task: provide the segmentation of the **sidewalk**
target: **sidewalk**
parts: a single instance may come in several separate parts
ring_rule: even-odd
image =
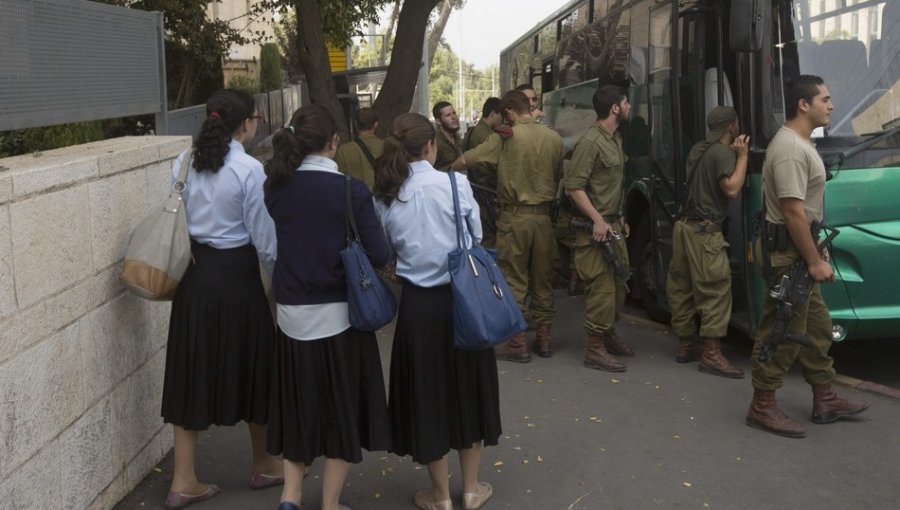
[[[481,477],[494,485],[494,496],[483,509],[626,509],[715,508],[732,510],[785,508],[818,509],[897,508],[896,472],[900,453],[900,404],[887,396],[839,386],[841,394],[870,401],[870,408],[856,420],[818,426],[810,422],[811,392],[798,373],[791,373],[778,396],[780,408],[807,428],[806,439],[786,439],[745,426],[744,419],[752,394],[749,379],[729,380],[698,373],[695,364],[681,365],[673,361],[676,339],[661,325],[626,315],[618,324],[618,335],[636,349],[637,357],[626,360],[629,371],[617,375],[582,367],[585,342],[582,326],[583,300],[558,294],[554,334],[556,355],[550,359],[535,358],[530,364],[500,362],[501,406],[504,433],[498,446],[484,449]],[[248,488],[250,464],[249,442],[245,427],[215,428],[201,434],[197,470],[202,481],[219,484],[223,493],[191,509],[275,509],[280,498],[279,488],[256,492]],[[367,455],[362,463],[352,467],[341,499],[355,510],[415,509],[412,499],[416,491],[428,486],[427,471],[406,459],[378,451]],[[162,509],[170,478],[172,463],[171,453],[116,509]],[[304,485],[304,510],[319,509],[322,461],[315,462]],[[451,457],[451,489],[457,509],[461,506],[458,461]],[[392,331],[387,328],[378,335],[387,375]],[[736,352],[746,350],[727,345],[725,354],[749,373],[749,360]]]

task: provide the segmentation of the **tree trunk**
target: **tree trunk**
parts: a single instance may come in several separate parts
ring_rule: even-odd
[[[329,111],[337,122],[343,139],[349,139],[349,130],[347,121],[338,98],[330,67],[325,36],[323,30],[323,21],[318,0],[295,0],[295,8],[297,20],[297,56],[300,66],[303,70],[308,87],[311,103],[321,105]],[[409,2],[414,4],[419,2]]]
[[[391,54],[391,61],[382,87],[373,107],[379,119],[378,135],[385,136],[391,123],[396,116],[409,111],[418,77],[418,71],[422,61],[423,42],[429,16],[439,0],[415,0],[404,2],[399,14],[396,37]],[[311,0],[297,0],[301,2]]]
[[[379,62],[379,66],[384,66],[386,62],[386,58],[387,48],[397,22],[398,14],[399,16],[400,5],[402,0],[395,0],[393,3],[388,25],[383,38],[381,52]]]
[[[441,0],[441,8],[438,17],[429,35],[428,42],[428,56],[427,60],[429,67],[433,64],[433,60],[438,46],[441,40],[444,29],[454,6],[454,2],[450,0]]]

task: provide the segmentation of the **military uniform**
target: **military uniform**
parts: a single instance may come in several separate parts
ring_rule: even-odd
[[[621,233],[620,221],[623,202],[623,177],[624,165],[627,159],[622,148],[622,136],[617,132],[612,134],[603,126],[595,124],[588,130],[575,147],[571,162],[567,169],[564,184],[568,190],[584,190],[594,207],[614,232]],[[623,307],[626,294],[624,283],[616,279],[612,270],[603,258],[601,250],[592,244],[592,232],[579,228],[575,233],[574,254],[576,268],[585,285],[586,319],[584,325],[587,330],[594,333],[606,332],[612,329]],[[614,249],[623,265],[629,264],[625,240],[623,235],[614,245]]]
[[[855,415],[867,409],[868,405],[865,401],[846,399],[838,396],[831,386],[835,373],[828,351],[832,343],[832,324],[828,310],[821,296],[820,286],[817,282],[813,286],[809,299],[803,304],[794,307],[788,332],[808,337],[812,345],[782,344],[774,352],[767,363],[760,362],[758,358],[763,341],[772,329],[776,319],[776,302],[766,291],[762,311],[763,315],[757,330],[751,361],[754,393],[746,418],[746,424],[780,435],[798,438],[806,435],[800,424],[787,416],[778,408],[774,393],[782,386],[784,374],[796,363],[800,364],[803,377],[812,386],[813,398],[811,421],[822,424],[833,422],[844,416]],[[784,226],[780,199],[793,198],[802,200],[807,218],[811,221],[821,221],[823,213],[824,190],[826,177],[824,164],[812,144],[787,126],[783,126],[769,144],[763,169],[762,187],[766,210],[766,222]],[[768,251],[776,282],[801,255],[791,240],[784,251]]]
[[[783,374],[799,361],[805,380],[811,384],[829,384],[834,376],[833,361],[827,353],[832,343],[832,323],[826,306],[821,296],[820,284],[815,283],[809,300],[804,305],[795,307],[789,330],[794,333],[807,335],[815,347],[804,347],[794,344],[783,345],[776,350],[768,363],[758,362],[758,355],[762,341],[770,331],[775,319],[775,301],[765,292],[762,317],[756,336],[752,360],[753,388],[775,390],[781,387]],[[823,217],[824,188],[826,177],[824,164],[813,146],[787,127],[782,127],[768,148],[763,171],[762,185],[766,208],[767,222],[784,225],[784,218],[778,201],[782,198],[790,197],[803,199],[807,217],[811,221],[821,221]],[[802,257],[793,244],[789,243],[788,250],[770,252],[771,265],[777,281],[788,268]]]
[[[368,159],[359,146],[355,141],[350,141],[341,145],[338,149],[334,158],[340,171],[346,174],[349,174],[361,180],[366,184],[370,191],[374,188],[374,170]],[[365,144],[374,158],[378,158],[383,152],[383,141],[374,134],[366,134],[359,137],[360,141]]]
[[[483,234],[482,245],[493,248],[496,243],[496,205],[497,173],[496,168],[486,168],[490,163],[478,163],[480,164],[468,165],[467,173],[470,183],[474,184],[473,189],[475,198],[479,205],[481,213],[482,230]],[[493,128],[486,122],[482,118],[466,135],[463,140],[462,150],[467,151],[479,146],[494,132]]]
[[[467,165],[491,164],[487,168],[497,168],[497,200],[501,212],[496,223],[499,264],[523,313],[526,309],[525,295],[531,292],[530,313],[538,329],[539,342],[549,349],[550,327],[555,313],[552,283],[552,264],[557,255],[552,223],[549,215],[551,204],[556,194],[558,180],[561,175],[563,146],[560,136],[552,130],[540,125],[528,116],[515,122],[512,128],[513,136],[504,139],[498,134],[491,134],[483,144],[463,154]],[[517,349],[524,345],[524,334],[513,342]],[[498,358],[504,359],[498,349]]]
[[[440,170],[445,171],[449,170],[450,166],[462,153],[460,141],[455,134],[452,135],[453,139],[448,138],[439,127],[436,134],[437,150],[437,154],[434,168]]]

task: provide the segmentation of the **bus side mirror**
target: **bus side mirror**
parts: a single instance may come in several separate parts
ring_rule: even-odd
[[[732,0],[729,31],[731,49],[736,52],[755,52],[761,50],[765,24],[771,14],[770,0]]]

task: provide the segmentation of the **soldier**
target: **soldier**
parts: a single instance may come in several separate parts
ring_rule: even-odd
[[[780,435],[797,438],[806,436],[802,425],[785,415],[776,404],[775,391],[781,387],[783,375],[798,361],[804,378],[813,388],[812,421],[821,425],[864,411],[868,406],[867,402],[844,399],[835,393],[831,385],[835,372],[828,351],[832,343],[832,324],[828,310],[822,298],[819,282],[832,282],[834,278],[827,251],[818,252],[810,224],[822,220],[826,174],[823,162],[810,140],[813,129],[828,125],[833,107],[829,93],[822,79],[818,76],[800,75],[787,84],[784,92],[786,121],[767,147],[762,179],[766,232],[775,231],[775,237],[784,239],[783,246],[767,246],[762,258],[774,276],[767,286],[779,280],[795,261],[802,260],[807,264],[808,274],[816,282],[807,301],[794,307],[789,329],[792,334],[807,336],[813,345],[786,344],[778,347],[767,364],[758,360],[763,341],[773,326],[776,316],[776,301],[766,292],[764,297],[762,318],[757,333],[751,362],[754,393],[746,419],[746,424]]]
[[[688,196],[673,230],[673,252],[668,271],[666,289],[671,311],[671,329],[680,337],[676,362],[685,363],[698,359],[693,344],[693,337],[696,331],[695,315],[700,315],[700,335],[704,342],[703,353],[698,366],[698,371],[729,378],[743,378],[743,370],[732,365],[721,354],[720,339],[726,335],[731,312],[731,275],[726,242],[722,232],[722,227],[727,215],[728,199],[736,197],[744,184],[748,159],[748,136],[740,135],[737,113],[733,107],[717,106],[708,115],[707,124],[710,131],[705,140],[695,145],[689,154],[686,165],[688,176]]]
[[[490,163],[496,168],[498,179],[497,199],[501,213],[497,221],[497,248],[500,266],[522,310],[526,310],[525,296],[531,290],[530,312],[537,328],[535,350],[543,357],[552,357],[551,326],[554,315],[552,280],[552,263],[556,255],[552,223],[549,216],[551,204],[555,197],[562,166],[562,141],[559,135],[550,129],[539,125],[532,117],[527,97],[520,91],[515,90],[504,93],[501,102],[504,118],[512,126],[511,135],[491,134],[483,144],[465,153],[453,165],[453,169],[462,170],[468,166],[485,162]],[[524,331],[495,349],[497,359],[525,363],[531,361]]]
[[[437,127],[437,158],[434,165],[434,168],[445,171],[449,169],[450,165],[462,154],[461,146],[458,134],[460,127],[459,119],[453,106],[447,102],[443,101],[435,104],[432,111]]]
[[[375,135],[378,124],[378,117],[371,108],[359,108],[355,114],[355,120],[357,136],[353,141],[349,141],[338,148],[334,159],[340,171],[358,178],[364,182],[371,192],[374,186],[374,169],[375,160],[381,155],[383,148],[383,141]]]
[[[531,116],[541,124],[545,124],[544,113],[538,107],[538,99],[536,91],[532,85],[527,83],[524,83],[517,86],[515,90],[523,92],[528,99],[531,112]]]
[[[624,238],[628,236],[629,227],[622,215],[623,197],[623,173],[626,160],[622,147],[622,137],[617,131],[620,125],[630,118],[631,106],[623,88],[613,85],[605,85],[596,91],[592,101],[598,120],[577,143],[564,182],[567,193],[578,209],[576,215],[592,222],[592,230],[577,229],[574,250],[576,268],[585,285],[586,327],[588,335],[588,345],[584,361],[586,367],[615,372],[626,371],[626,365],[614,356],[634,356],[634,351],[617,338],[614,328],[624,303],[626,292],[624,282],[617,279],[612,268],[604,258],[601,249],[592,244],[608,239],[612,232],[621,237],[614,242],[613,248],[621,263],[627,267],[628,257]]]
[[[497,186],[496,168],[483,168],[490,163],[469,165],[468,178],[473,187],[474,196],[480,207],[483,236],[482,245],[493,248],[496,241],[496,211],[495,202]],[[490,97],[483,104],[481,119],[466,134],[463,140],[462,150],[467,151],[479,146],[493,133],[495,128],[501,127],[503,121],[500,104],[500,98]]]

